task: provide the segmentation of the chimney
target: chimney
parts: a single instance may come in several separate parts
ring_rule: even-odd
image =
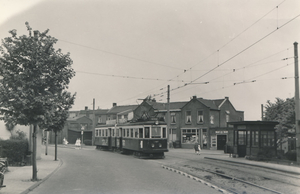
[[[87,111],[88,110],[88,106],[85,106],[85,110]]]
[[[113,107],[117,106],[117,103],[113,103],[112,105]]]
[[[226,100],[229,100],[229,97],[225,97]]]
[[[197,99],[197,96],[193,96],[193,99]]]

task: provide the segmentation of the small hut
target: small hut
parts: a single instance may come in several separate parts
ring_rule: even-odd
[[[277,155],[277,151],[275,126],[279,123],[278,122],[272,121],[239,121],[237,122],[228,122],[228,126],[229,125],[233,126],[233,149],[231,149],[234,155],[239,157],[252,156],[256,156],[261,153],[267,153],[273,155]]]

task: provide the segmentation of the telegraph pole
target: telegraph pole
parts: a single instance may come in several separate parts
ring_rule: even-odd
[[[298,43],[296,41],[294,44],[294,53],[295,71],[295,110],[296,116],[295,120],[296,130],[296,149],[297,163],[300,164],[300,128],[299,124],[300,120],[299,116],[300,111],[299,102],[299,81],[298,64],[298,46],[297,48]]]
[[[167,136],[168,148],[170,147],[169,143],[170,129],[170,87],[168,84],[167,99]]]

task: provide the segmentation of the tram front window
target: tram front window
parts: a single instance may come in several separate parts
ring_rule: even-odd
[[[151,130],[151,138],[161,138],[161,128],[159,127],[152,127]]]

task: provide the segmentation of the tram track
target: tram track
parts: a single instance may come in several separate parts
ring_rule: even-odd
[[[170,168],[173,168],[179,171],[190,174],[197,177],[215,184],[219,187],[223,188],[231,193],[273,193],[281,194],[282,193],[299,193],[300,187],[298,183],[300,178],[300,177],[269,169],[262,169],[258,167],[249,166],[241,164],[217,161],[213,161],[206,159],[201,159],[201,161],[198,159],[183,159],[182,157],[172,156],[167,156],[176,159],[181,159],[176,162],[166,165]]]

